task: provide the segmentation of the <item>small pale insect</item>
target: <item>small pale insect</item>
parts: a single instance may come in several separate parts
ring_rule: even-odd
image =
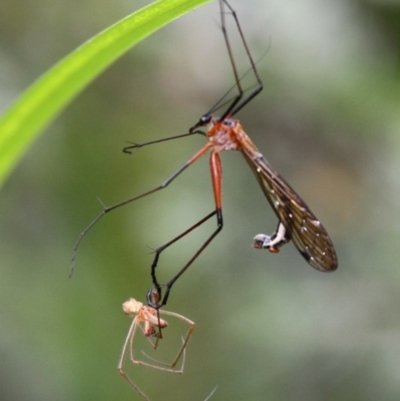
[[[184,368],[186,347],[191,336],[195,328],[195,323],[187,318],[176,313],[163,310],[159,311],[151,307],[146,306],[132,298],[123,304],[123,309],[126,315],[133,317],[133,320],[125,340],[118,366],[118,370],[122,377],[136,390],[139,395],[147,401],[151,401],[127,374],[124,369],[124,364],[128,354],[132,364],[144,366],[167,372],[181,374]],[[182,344],[178,351],[176,356],[171,363],[167,363],[156,360],[144,354],[148,361],[138,360],[135,355],[135,337],[139,329],[147,339],[153,349],[157,349],[161,337],[160,330],[167,328],[168,324],[166,320],[160,318],[157,313],[160,313],[181,320],[189,326],[187,333],[182,339]],[[175,366],[182,357],[182,362],[179,367]]]

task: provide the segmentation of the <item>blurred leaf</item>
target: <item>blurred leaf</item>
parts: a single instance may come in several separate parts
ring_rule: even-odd
[[[54,119],[74,98],[80,92],[105,69],[133,46],[174,19],[210,0],[160,0],[132,14],[108,28],[71,53],[41,77],[29,88],[18,99],[5,113],[0,121],[0,186],[4,182],[8,175],[44,127]]]

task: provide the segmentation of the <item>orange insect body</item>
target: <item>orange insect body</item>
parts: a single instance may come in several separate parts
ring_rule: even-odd
[[[242,148],[242,144],[245,139],[248,138],[244,132],[238,120],[227,118],[221,121],[215,117],[211,119],[210,124],[211,125],[206,135],[210,142],[214,147],[213,152],[220,152],[226,150],[236,150],[240,151]]]
[[[103,207],[103,211],[82,231],[74,247],[71,263],[71,275],[74,268],[77,251],[87,232],[106,214],[120,207],[160,191],[169,185],[190,166],[209,151],[211,153],[209,161],[215,208],[210,213],[168,242],[154,249],[155,256],[151,265],[151,276],[153,287],[148,293],[148,304],[156,310],[167,304],[172,286],[186,271],[222,230],[224,225],[222,206],[222,165],[219,152],[226,151],[240,151],[254,174],[262,190],[278,219],[278,226],[271,235],[257,234],[252,241],[255,249],[266,249],[276,254],[282,246],[292,240],[301,255],[311,266],[320,271],[327,272],[336,270],[338,262],[333,243],[324,227],[302,199],[283,178],[271,166],[244,131],[239,121],[232,118],[261,92],[263,85],[246,42],[236,14],[226,0],[220,0],[221,25],[236,84],[206,113],[184,134],[128,146],[123,149],[124,153],[132,154],[132,149],[198,134],[207,137],[207,143],[167,179],[152,189],[113,205]],[[215,216],[216,227],[188,261],[167,282],[159,283],[156,270],[161,254],[168,248]],[[246,91],[242,87],[227,32],[225,19],[227,15],[231,15],[235,23],[252,69],[247,72],[252,72],[256,81],[252,91],[245,95]],[[144,324],[143,332],[150,337],[157,329],[161,337],[161,320],[154,324],[154,314],[149,310],[142,310],[139,318]],[[226,106],[226,110],[218,118],[211,116]],[[227,96],[235,87],[238,93],[227,100]]]
[[[244,131],[239,121],[228,117],[223,120],[213,117],[209,119],[209,128],[206,134],[209,141],[198,154],[199,158],[203,151],[212,148],[210,162],[216,209],[220,209],[222,204],[222,168],[219,153],[225,150],[240,150],[256,177],[262,189],[279,220],[278,227],[272,235],[259,234],[255,236],[253,246],[257,249],[267,249],[272,253],[278,253],[281,246],[292,240],[299,251],[309,264],[318,270],[326,272],[337,270],[337,256],[328,234],[320,222],[300,197],[271,166]]]

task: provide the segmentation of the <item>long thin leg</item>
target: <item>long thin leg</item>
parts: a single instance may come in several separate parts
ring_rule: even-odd
[[[163,305],[165,305],[162,294],[162,288],[164,285],[159,284],[156,274],[156,269],[161,253],[165,250],[170,246],[185,236],[208,220],[217,213],[215,209],[213,212],[206,216],[195,224],[179,235],[167,243],[155,249],[155,256],[152,263],[151,268],[151,275],[154,287],[153,289],[149,290],[147,295],[148,305],[152,306],[153,308],[157,309]],[[154,300],[154,292],[158,293],[157,294],[156,300]],[[195,261],[192,257],[191,262]],[[196,257],[199,255],[196,253]]]
[[[155,258],[151,267],[151,273],[154,287],[158,293],[158,297],[159,302],[155,303],[153,301],[153,289],[149,290],[147,299],[150,306],[157,309],[167,304],[171,288],[177,280],[192,264],[223,228],[222,203],[222,172],[220,156],[218,152],[213,151],[210,158],[210,166],[213,190],[214,194],[216,209],[211,213],[197,223],[165,245],[157,249]],[[188,233],[198,227],[214,215],[217,215],[217,228],[203,244],[193,256],[175,276],[163,286],[159,284],[156,275],[156,267],[161,252]],[[162,287],[166,288],[164,296],[162,296]]]
[[[220,211],[216,211],[217,215],[217,223],[218,227],[213,233],[205,242],[183,268],[179,271],[177,275],[172,278],[169,282],[165,284],[165,294],[162,300],[161,304],[155,305],[156,306],[150,305],[157,309],[162,306],[166,305],[169,297],[170,291],[173,285],[177,280],[192,264],[197,258],[211,242],[222,229],[223,225],[222,212]]]
[[[98,221],[105,215],[109,212],[122,206],[139,199],[145,197],[158,191],[165,188],[188,167],[198,159],[205,153],[213,146],[210,142],[205,145],[201,149],[170,177],[160,185],[144,193],[111,206],[103,207],[103,211],[93,220],[79,236],[77,241],[73,249],[73,254],[71,260],[70,278],[72,275],[75,267],[75,263],[77,252],[82,241],[85,236]]]
[[[178,357],[173,361],[173,365],[152,358],[142,351],[146,358],[147,358],[162,366],[158,366],[135,358],[134,349],[133,343],[136,331],[136,326],[130,336],[129,342],[130,358],[131,363],[140,366],[146,366],[156,370],[159,370],[172,373],[181,374],[183,373],[186,360],[186,352],[185,347],[189,339],[195,328],[195,324],[188,319],[194,327],[190,328],[185,339],[183,340],[181,349],[179,350]],[[181,356],[182,356],[182,362],[179,368],[176,369],[174,368]],[[175,316],[180,319],[184,317],[177,314]],[[154,344],[150,342],[152,346]]]
[[[217,387],[215,387],[207,397],[204,401],[208,401],[213,395],[217,389]]]
[[[150,145],[167,141],[181,138],[189,136],[196,134],[206,135],[204,131],[199,130],[195,130],[197,131],[190,132],[183,134],[169,137],[151,141],[143,143],[137,144],[139,143],[133,143],[129,146],[123,148],[123,152],[125,153],[132,154],[131,149],[139,148]]]
[[[221,16],[221,27],[232,68],[238,93],[229,103],[230,103],[226,110],[219,119],[220,122],[235,115],[239,111],[256,96],[263,90],[263,84],[256,68],[256,66],[246,42],[236,13],[226,0],[219,0]],[[228,7],[229,11],[234,19],[237,28],[247,55],[251,65],[251,70],[254,74],[257,81],[257,86],[248,96],[243,99],[244,93],[240,80],[233,53],[230,43],[226,26],[224,4]],[[221,103],[226,96],[231,91],[232,87],[211,109],[201,117],[197,123],[190,128],[189,132],[194,132],[199,127],[204,126],[210,122],[211,114],[222,106]]]
[[[141,390],[129,377],[125,372],[123,369],[123,365],[127,351],[128,343],[129,345],[132,338],[133,338],[137,328],[138,323],[137,318],[135,318],[132,323],[124,343],[120,359],[118,365],[118,370],[122,377],[127,380],[130,385],[147,401],[151,401],[149,399]]]
[[[223,115],[221,117],[221,121],[230,116],[234,115],[257,95],[260,93],[263,88],[263,84],[260,78],[249,49],[246,42],[236,13],[226,0],[220,0],[221,15],[222,29],[233,71],[237,87],[239,92]],[[226,29],[224,8],[223,4],[225,4],[229,9],[234,19],[247,55],[258,84],[258,87],[246,98],[241,103],[240,100],[242,99],[244,91],[243,90],[240,82],[240,78],[238,74],[236,65]]]
[[[143,352],[143,353],[147,358],[152,360],[161,365],[168,366],[174,368],[181,357],[185,357],[185,351],[189,340],[195,329],[195,323],[186,317],[170,311],[161,310],[160,312],[162,315],[166,315],[174,317],[183,321],[189,326],[188,332],[187,332],[185,337],[182,337],[182,345],[175,358],[172,363],[165,363],[154,359],[149,356]],[[183,372],[183,367],[184,363],[182,363],[181,368],[178,370]],[[178,372],[176,369],[174,372]]]
[[[189,328],[187,333],[183,341],[182,346],[176,357],[170,366],[174,367],[181,357],[187,346],[189,340],[195,329],[195,323],[189,319],[184,316],[177,314],[173,312],[162,310],[164,311],[161,311],[162,314],[171,316],[182,320],[186,323],[188,324]]]

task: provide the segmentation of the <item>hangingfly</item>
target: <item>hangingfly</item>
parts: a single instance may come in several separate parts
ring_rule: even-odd
[[[213,156],[224,150],[239,150],[242,154],[255,175],[262,189],[279,220],[278,226],[275,232],[270,236],[261,233],[255,236],[253,246],[257,249],[268,249],[274,253],[279,252],[279,247],[292,240],[300,253],[312,267],[324,272],[334,271],[337,267],[337,256],[329,236],[322,225],[305,203],[290,186],[271,166],[244,131],[239,121],[231,119],[229,114],[223,121],[215,118],[209,118],[210,127],[206,134],[213,147],[211,161],[213,165]],[[221,167],[218,155],[215,170],[221,172]],[[220,183],[216,184],[213,189],[220,187]],[[208,118],[203,118],[204,123]]]
[[[210,171],[215,203],[215,209],[201,220],[173,239],[155,250],[155,255],[151,268],[151,275],[154,287],[148,294],[148,304],[156,309],[167,303],[171,288],[176,281],[190,266],[223,228],[222,199],[222,168],[220,156],[221,151],[240,151],[255,175],[266,197],[279,220],[277,230],[270,236],[261,233],[255,237],[253,246],[258,249],[268,249],[272,252],[278,252],[280,247],[291,240],[308,263],[319,271],[334,271],[337,267],[337,258],[335,250],[327,232],[305,203],[277,172],[273,170],[267,161],[244,131],[239,121],[232,117],[259,94],[263,86],[243,34],[235,12],[226,0],[220,0],[221,18],[221,26],[233,72],[238,93],[231,101],[221,117],[213,117],[212,114],[224,105],[225,96],[193,126],[184,134],[140,144],[134,144],[123,149],[125,153],[131,153],[132,149],[173,139],[181,138],[197,134],[204,135],[209,141],[179,169],[160,185],[144,193],[114,205],[106,207],[86,229],[81,233],[75,246],[72,260],[71,273],[74,267],[77,250],[84,236],[105,214],[117,208],[156,192],[166,187],[188,167],[210,150]],[[216,216],[217,227],[187,263],[165,284],[159,284],[156,274],[156,269],[161,253],[167,248],[214,216]],[[228,13],[233,17],[257,84],[255,89],[246,96],[241,84],[227,33],[225,18]],[[157,302],[154,302],[154,290],[158,291]],[[206,132],[200,129],[206,127]]]

